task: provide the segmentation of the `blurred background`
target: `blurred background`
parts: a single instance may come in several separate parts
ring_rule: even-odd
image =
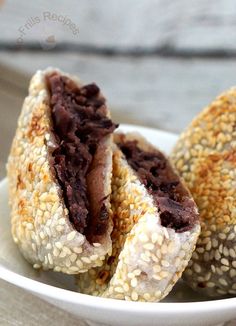
[[[5,174],[5,164],[23,100],[26,95],[30,77],[38,69],[50,66],[55,66],[71,73],[78,74],[83,82],[96,82],[106,96],[115,121],[143,125],[178,133],[190,122],[193,117],[219,93],[236,84],[236,5],[234,0],[180,0],[176,1],[166,0],[114,0],[104,1],[98,0],[38,1],[0,0],[0,175],[1,179]],[[38,315],[43,320],[41,324],[59,325],[84,325],[72,317],[43,303],[39,300],[2,282],[0,296],[0,317],[1,325],[38,325]],[[15,307],[9,313],[9,303]]]
[[[86,0],[52,1],[0,0],[0,125],[1,135],[0,140],[1,156],[0,176],[4,175],[4,165],[22,103],[26,94],[30,77],[36,69],[54,66],[79,75],[84,82],[96,81],[107,97],[112,111],[113,119],[120,123],[125,122],[149,126],[179,133],[199,110],[206,105],[219,93],[236,83],[236,8],[234,0],[200,0],[196,1],[182,0],[177,1],[163,0],[147,0],[143,1],[127,0],[111,1]]]

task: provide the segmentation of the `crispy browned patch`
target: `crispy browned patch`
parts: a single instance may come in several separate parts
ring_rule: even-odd
[[[29,137],[30,141],[33,141],[34,137],[43,135],[43,134],[45,131],[45,126],[44,128],[42,121],[43,123],[43,118],[42,114],[34,114],[32,118],[28,129],[27,136]]]
[[[27,213],[28,213],[26,206],[26,201],[24,199],[20,199],[18,203],[18,213],[22,216],[22,220],[26,220],[25,219],[29,218]]]
[[[96,281],[97,284],[101,285],[105,284],[105,283],[108,279],[110,275],[109,271],[105,270],[103,270],[99,272],[98,277]]]
[[[23,182],[21,174],[18,174],[17,179],[16,188],[18,189],[22,189],[20,190],[25,189],[25,183]]]
[[[33,163],[30,162],[28,165],[28,172],[32,172]]]
[[[229,162],[232,163],[234,163],[235,165],[236,161],[236,153],[235,149],[233,149],[224,154],[224,159]]]

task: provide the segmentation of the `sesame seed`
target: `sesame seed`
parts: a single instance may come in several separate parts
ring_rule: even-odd
[[[155,273],[159,273],[161,270],[161,266],[159,265],[154,265],[153,269]]]
[[[219,294],[224,295],[227,293],[225,291],[221,289],[218,289],[216,290]]]
[[[220,267],[223,272],[226,272],[230,269],[229,266],[224,266],[226,265]]]
[[[90,264],[91,262],[89,258],[87,257],[81,257],[81,260],[85,263]]]
[[[166,271],[161,271],[160,273],[160,277],[163,278],[165,278],[169,276],[169,273]]]
[[[91,255],[90,258],[91,261],[96,261],[99,257],[97,254],[95,255]]]
[[[164,260],[162,260],[161,263],[162,266],[165,267],[169,267],[170,265],[168,261]]]
[[[77,257],[78,256],[74,253],[73,252],[70,256],[70,260],[72,263],[76,261]]]
[[[40,231],[39,235],[42,240],[44,240],[46,236],[43,231]]]
[[[236,261],[232,261],[232,265],[235,269],[236,267]]]
[[[49,264],[53,265],[53,261],[52,256],[49,252],[48,255],[48,260]]]
[[[236,294],[236,290],[229,289],[231,290],[227,291],[231,294]]]
[[[129,283],[124,283],[123,285],[125,293],[126,292],[128,292],[130,288],[128,284]]]
[[[169,239],[169,235],[167,229],[164,227],[163,229],[164,235],[166,239]]]
[[[84,273],[88,271],[88,269],[82,269],[81,268],[80,273]]]
[[[152,243],[156,244],[154,243],[156,243],[158,238],[158,234],[157,233],[153,233],[151,237],[152,241]]]
[[[229,251],[227,247],[225,247],[224,246],[223,251],[224,256],[228,257],[229,255]]]
[[[194,263],[193,267],[195,272],[198,273],[202,272],[201,271],[201,267],[196,263]]]
[[[138,279],[135,278],[131,279],[131,285],[132,287],[136,287],[137,285],[137,280]]]
[[[197,247],[196,251],[199,253],[203,253],[204,252],[204,248],[202,247]]]
[[[131,298],[129,296],[125,296],[125,300],[127,301],[131,301]]]
[[[51,243],[47,243],[46,248],[47,250],[51,250],[52,248],[52,247]]]
[[[173,241],[171,241],[168,246],[168,252],[169,254],[173,254],[175,250],[175,242]]]
[[[221,240],[225,240],[226,238],[226,234],[222,233],[219,233],[219,237]]]
[[[160,290],[159,290],[155,292],[155,297],[159,298],[161,295],[162,294]]]
[[[211,250],[212,245],[210,241],[209,241],[206,246],[206,250],[209,251]]]
[[[224,233],[229,233],[230,231],[230,227],[228,225],[226,228],[225,226]],[[228,171],[227,172],[228,174]]]
[[[56,228],[56,229],[58,232],[62,232],[64,229],[65,228],[61,225],[57,225]]]
[[[219,253],[221,253],[222,255],[223,251],[223,244],[220,244],[219,247]]]
[[[146,262],[150,262],[150,258],[145,254],[143,252],[140,256],[141,259]]]
[[[75,238],[76,232],[76,231],[74,231],[70,232],[67,236],[67,240],[69,241],[71,241]]]
[[[36,251],[36,247],[35,243],[32,243],[32,249],[35,253]]]
[[[201,276],[198,276],[197,279],[198,282],[200,283],[205,281],[205,277]]]
[[[62,249],[63,246],[61,242],[56,242],[55,245],[58,249]]]
[[[161,274],[156,274],[152,276],[153,278],[154,279],[158,281],[159,281],[163,278],[159,275]]]
[[[158,233],[157,242],[160,246],[161,246],[163,242],[163,237],[159,234]]]
[[[124,289],[121,287],[116,287],[114,288],[115,292],[122,293],[124,293]]]
[[[53,250],[53,255],[54,257],[58,257],[60,253],[60,252],[55,246]]]
[[[207,282],[206,285],[207,287],[211,288],[215,287],[215,283],[211,282]]]
[[[193,252],[192,257],[194,260],[198,260],[199,256],[197,253],[198,252]]]
[[[34,228],[32,223],[27,223],[26,226],[28,230],[33,230]]]
[[[204,252],[203,259],[204,257],[204,261],[209,261],[210,259],[210,257],[209,252]]]
[[[235,282],[232,286],[232,289],[236,290],[236,284]]]
[[[58,220],[58,224],[63,225],[67,224],[66,223],[65,217],[64,219],[63,217]]]
[[[174,264],[175,266],[179,266],[181,261],[181,260],[178,256],[175,260]]]
[[[64,250],[62,250],[59,255],[60,258],[65,258],[67,254],[68,253]]]
[[[72,266],[68,269],[72,272],[76,272],[76,274],[79,270],[79,268],[75,266]]]
[[[229,254],[232,258],[236,258],[236,254],[234,250],[235,249],[230,248],[229,250]]]
[[[223,272],[220,268],[216,267],[216,273],[219,275],[223,275]]]
[[[148,244],[144,244],[143,248],[144,247],[145,248],[143,249],[152,250],[154,249],[154,245],[151,243],[146,243]]]
[[[221,256],[218,250],[216,250],[215,254],[215,258],[217,261],[220,260]]]
[[[75,247],[74,246],[73,251],[78,254],[82,253],[83,250],[82,247]]]
[[[83,264],[78,258],[76,261],[76,265],[81,269],[83,268]],[[80,272],[81,272],[81,271],[80,270]]]
[[[49,228],[50,227],[45,226],[45,231],[49,238],[50,236],[51,238],[51,232]]]
[[[100,247],[102,245],[99,243],[93,243],[93,246],[96,247]]]
[[[236,270],[235,269],[231,269],[229,272],[231,278],[235,277],[236,275]]]
[[[64,261],[65,266],[69,268],[71,266],[71,262],[69,258],[65,258],[67,259]]]
[[[44,256],[44,264],[47,265],[48,263],[48,257],[46,256]]]
[[[218,247],[218,243],[217,239],[213,238],[215,239],[212,239],[212,244],[213,248],[217,248]]]
[[[163,244],[160,249],[161,249],[161,253],[164,254],[166,254],[168,252],[168,248],[166,244],[164,242]]]
[[[219,283],[224,286],[228,286],[228,284],[225,279],[221,278],[219,278]]]
[[[144,293],[143,297],[144,297],[145,300],[149,301],[151,297],[149,293]]]
[[[142,271],[139,269],[135,269],[133,272],[133,273],[135,276],[139,276],[140,275]]]
[[[138,294],[134,291],[133,290],[131,294],[131,298],[133,301],[137,301],[138,299]]]
[[[235,234],[231,232],[227,238],[227,240],[231,241],[232,240],[235,238]]]

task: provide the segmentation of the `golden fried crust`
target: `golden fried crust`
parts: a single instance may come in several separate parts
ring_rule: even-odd
[[[234,88],[220,95],[212,104],[207,107],[197,116],[186,130],[181,135],[171,155],[172,162],[187,184],[199,208],[201,225],[202,231],[197,244],[196,250],[184,275],[186,280],[193,288],[212,296],[220,296],[226,294],[236,294],[236,215],[236,194],[235,190],[236,182],[236,89]]]
[[[183,271],[187,265],[195,246],[200,230],[199,222],[189,231],[181,233],[176,233],[175,230],[161,226],[160,217],[152,198],[148,193],[145,187],[140,182],[134,172],[127,163],[120,150],[116,147],[113,157],[112,204],[114,227],[112,234],[113,249],[111,256],[107,256],[105,263],[102,267],[89,270],[88,273],[79,275],[77,279],[79,290],[84,293],[119,299],[138,301],[158,301],[164,298],[171,290],[174,285],[181,276]],[[140,140],[139,146],[150,146],[142,137],[131,134],[126,137]],[[119,135],[115,135],[115,140],[119,141]]]
[[[71,78],[79,85],[78,80],[55,69],[50,68],[44,71],[38,71],[33,77],[30,83],[28,96],[24,102],[15,137],[12,146],[7,167],[8,174],[11,211],[12,231],[13,239],[27,260],[36,268],[51,269],[55,271],[73,274],[85,272],[91,267],[100,266],[106,255],[111,249],[111,242],[110,235],[112,228],[111,221],[107,232],[101,244],[89,244],[85,237],[74,229],[69,220],[68,212],[62,199],[61,192],[49,164],[49,153],[55,146],[54,140],[51,130],[51,124],[49,102],[49,96],[46,88],[45,79],[45,74],[56,71]],[[104,186],[108,195],[111,191],[110,182],[111,178],[112,162],[111,135],[105,139],[107,160],[106,175],[104,179]]]

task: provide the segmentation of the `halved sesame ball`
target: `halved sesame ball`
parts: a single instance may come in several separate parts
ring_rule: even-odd
[[[93,84],[84,86],[75,78],[56,69],[50,69],[39,71],[33,76],[29,88],[29,96],[25,99],[19,121],[8,162],[9,193],[10,197],[13,239],[27,260],[36,268],[51,269],[55,271],[73,274],[82,273],[95,266],[101,266],[106,254],[111,251],[111,241],[110,234],[112,230],[111,210],[110,203],[112,162],[112,133],[116,126],[109,118],[109,112],[104,98],[97,85]]]
[[[207,107],[197,116],[186,130],[181,135],[171,155],[171,160],[178,171],[185,181],[193,196],[199,208],[201,227],[201,233],[191,260],[184,274],[184,278],[192,288],[210,296],[236,295],[236,193],[235,189],[236,185],[236,91],[234,87],[221,95]]]
[[[83,293],[119,299],[138,301],[159,301],[167,295],[180,277],[190,258],[196,242],[200,229],[197,210],[194,201],[187,190],[162,153],[155,148],[139,135],[135,134],[116,134],[115,139],[117,146],[114,152],[113,161],[112,195],[111,200],[113,214],[114,228],[112,234],[112,254],[107,256],[105,262],[102,267],[91,269],[86,273],[77,277],[78,289]]]

